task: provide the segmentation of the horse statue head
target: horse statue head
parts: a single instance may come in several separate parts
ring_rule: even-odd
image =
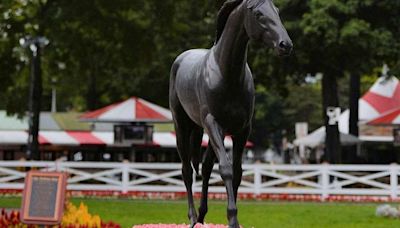
[[[278,55],[289,55],[292,49],[293,45],[291,40],[280,18],[278,8],[274,4],[272,0],[244,0],[247,8],[247,12],[245,14],[245,18],[244,25],[247,33],[250,39],[255,41],[264,43],[270,47],[275,49]]]

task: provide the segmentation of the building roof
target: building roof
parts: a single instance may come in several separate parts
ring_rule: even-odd
[[[92,130],[92,124],[85,122],[83,122],[79,120],[79,115],[80,117],[81,113],[73,112],[63,112],[59,113],[55,113],[51,114],[51,115],[54,120],[58,125],[60,129],[70,131],[88,131]],[[112,126],[111,129],[112,131]]]
[[[10,116],[7,115],[6,111],[0,111],[0,129],[5,130],[24,130],[28,129],[28,123],[27,118],[23,117],[22,118],[18,118],[16,115]]]
[[[40,125],[40,129],[45,130],[61,130],[60,126],[59,125],[54,119],[52,113],[46,112],[44,112],[40,114],[40,119],[39,121]]]
[[[93,124],[81,121],[77,118],[82,114],[75,112],[61,112],[57,113],[45,112],[41,112],[39,122],[40,126],[38,127],[42,130],[53,131],[63,130],[76,131],[89,131],[96,127],[100,130],[109,131],[113,130],[112,124]],[[7,115],[6,111],[0,110],[0,130],[28,130],[28,118],[24,116],[25,117],[19,117],[16,115]]]
[[[172,116],[171,112],[167,109],[138,97],[131,97],[129,99],[109,105],[100,109],[85,113],[80,118],[85,121],[100,122],[122,123],[139,122],[172,122]]]

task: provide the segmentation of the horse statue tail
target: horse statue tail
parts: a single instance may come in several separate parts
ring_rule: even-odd
[[[202,157],[201,148],[196,148],[192,147],[191,150],[191,159],[192,165],[197,175],[200,175],[199,170],[199,165]]]

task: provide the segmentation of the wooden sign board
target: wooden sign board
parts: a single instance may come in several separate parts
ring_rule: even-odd
[[[22,202],[21,215],[21,221],[26,224],[51,225],[55,225],[61,223],[63,213],[65,196],[67,175],[65,173],[51,172],[29,171],[26,176]]]

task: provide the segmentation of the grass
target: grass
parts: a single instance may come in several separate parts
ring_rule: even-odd
[[[239,220],[244,228],[323,228],[327,227],[340,228],[373,228],[400,227],[400,220],[375,217],[375,210],[378,204],[344,203],[311,203],[289,202],[267,202],[239,201]],[[104,221],[112,220],[119,223],[124,227],[130,227],[135,224],[154,223],[187,223],[186,214],[186,201],[136,200],[116,200],[94,199],[72,199],[73,203],[78,204],[82,201],[89,206],[90,213],[95,214],[99,214]],[[206,218],[207,223],[226,223],[226,210],[225,201],[211,201],[209,207],[209,212]],[[0,208],[4,207],[9,208],[18,208],[20,204],[20,198],[0,198]]]

